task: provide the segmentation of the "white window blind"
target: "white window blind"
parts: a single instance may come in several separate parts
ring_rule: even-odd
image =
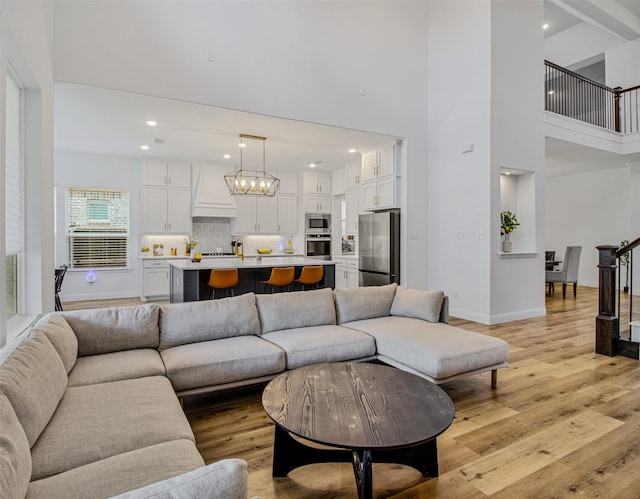
[[[77,269],[87,268],[114,268],[127,267],[127,248],[129,224],[129,195],[127,191],[99,189],[67,188],[67,222],[69,267]]]
[[[23,131],[22,104],[23,95],[22,88],[10,73],[6,80],[6,113],[5,146],[5,227],[6,308],[7,320],[21,313],[21,306],[19,298],[20,278],[25,275],[20,266],[24,260],[22,254],[25,242],[24,235],[24,182],[22,144]]]

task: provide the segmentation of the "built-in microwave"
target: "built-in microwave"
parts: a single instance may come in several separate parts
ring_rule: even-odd
[[[324,234],[331,233],[331,214],[315,214],[307,213],[305,217],[306,222],[305,227],[305,231],[307,234],[322,233]]]

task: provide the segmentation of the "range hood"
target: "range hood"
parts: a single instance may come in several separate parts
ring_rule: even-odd
[[[192,217],[224,217],[235,218],[237,215],[237,209],[235,199],[229,192],[224,178],[227,168],[215,165],[193,164],[192,174],[194,181]]]

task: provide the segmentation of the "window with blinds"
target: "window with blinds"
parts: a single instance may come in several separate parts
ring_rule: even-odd
[[[129,195],[127,191],[96,189],[67,188],[67,222],[69,267],[73,269],[110,268],[121,268],[127,266],[127,253],[129,222]]]

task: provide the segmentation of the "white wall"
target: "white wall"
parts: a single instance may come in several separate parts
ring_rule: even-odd
[[[451,314],[488,324],[544,314],[543,254],[535,258],[500,259],[500,167],[508,167],[541,173],[544,165],[544,136],[542,126],[541,62],[542,58],[542,6],[540,2],[524,1],[516,4],[507,2],[429,2],[429,53],[429,129],[428,144],[430,225],[428,250],[430,287],[443,289],[451,296]],[[533,224],[534,248],[542,252],[542,175],[536,175]],[[472,152],[462,152],[471,143],[474,147]]]
[[[634,40],[606,51],[605,54],[605,62],[606,82],[607,86],[614,88],[619,86],[624,89],[637,86],[640,82],[640,67],[637,63],[640,58],[640,41]]]
[[[403,273],[406,286],[427,288],[427,260],[425,256],[427,228],[425,195],[427,176],[427,55],[427,2],[161,2],[62,2],[56,2],[55,21],[55,79],[143,93],[288,118],[377,132],[406,138],[407,147],[402,225],[403,241]],[[207,62],[207,51],[215,51],[216,63]],[[361,88],[366,88],[366,96],[361,96]]]
[[[135,159],[72,153],[56,151],[55,156],[55,183],[57,203],[56,210],[56,241],[55,245],[56,265],[67,263],[68,256],[66,244],[65,194],[67,187],[88,188],[119,189],[129,191],[129,235],[128,256],[129,268],[124,270],[103,270],[97,269],[93,271],[97,279],[92,284],[85,281],[87,270],[70,270],[66,272],[61,295],[62,301],[85,300],[139,296],[141,288],[140,254],[139,249],[140,221],[140,161]]]
[[[598,253],[595,247],[601,245],[618,245],[624,239],[632,240],[639,235],[637,224],[637,216],[631,216],[631,199],[635,199],[637,195],[630,196],[630,189],[633,183],[638,183],[638,173],[633,181],[629,167],[606,171],[555,177],[545,179],[546,204],[545,225],[545,250],[556,250],[556,258],[562,261],[566,246],[573,245],[582,246],[578,285],[598,287]]]
[[[599,55],[607,50],[624,44],[624,40],[610,32],[604,30],[592,24],[585,22],[572,26],[572,27],[544,40],[544,59],[548,60],[563,67],[568,67],[574,64]]]
[[[26,188],[26,214],[27,220],[26,235],[26,314],[32,315],[53,309],[54,304],[53,281],[53,227],[52,207],[53,96],[53,84],[50,54],[51,14],[51,5],[40,1],[26,2],[2,1],[0,5],[0,109],[4,109],[5,84],[8,64],[14,67],[27,91],[26,129],[27,145],[25,153],[25,165],[27,173]],[[0,286],[0,345],[6,336],[5,296],[4,286]],[[4,156],[5,123],[3,110],[0,120],[0,178],[5,179]],[[4,255],[5,247],[3,229],[0,233],[0,282],[5,283]],[[0,180],[0,219],[4,220],[5,193],[4,180]]]

